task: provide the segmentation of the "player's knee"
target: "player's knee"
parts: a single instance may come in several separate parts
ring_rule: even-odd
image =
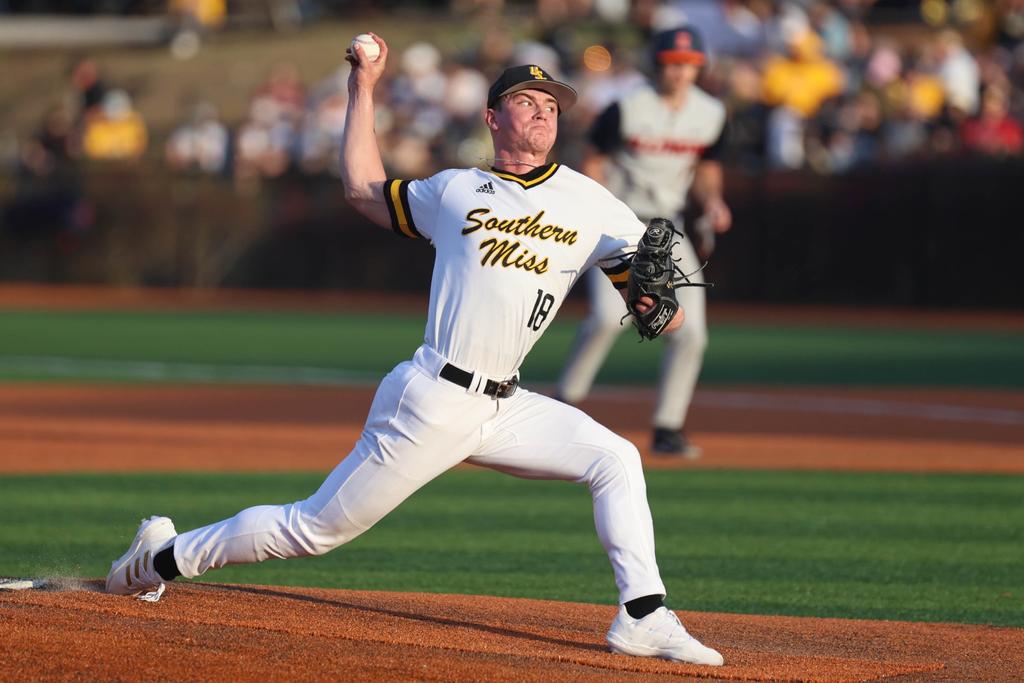
[[[641,456],[636,446],[624,439],[617,437],[615,442],[609,443],[604,454],[592,470],[588,483],[592,491],[596,493],[610,486],[633,486],[638,485],[643,486],[643,472]]]

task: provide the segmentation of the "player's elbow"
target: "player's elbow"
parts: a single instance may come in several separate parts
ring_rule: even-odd
[[[383,201],[377,198],[371,193],[363,193],[356,191],[350,191],[346,188],[344,195],[347,202],[351,207],[380,227],[388,228],[391,224],[390,218],[387,207]]]
[[[378,177],[374,174],[359,174],[351,172],[344,172],[342,178],[345,199],[354,206],[365,204],[383,204],[385,179],[382,174]]]
[[[344,197],[347,202],[357,208],[359,203],[367,201],[371,199],[373,195],[372,191],[368,185],[351,182],[344,182]]]

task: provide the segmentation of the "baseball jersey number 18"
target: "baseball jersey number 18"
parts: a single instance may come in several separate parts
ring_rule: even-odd
[[[539,330],[549,313],[554,302],[554,296],[538,289],[537,293],[537,297],[527,324],[529,328],[535,331]]]

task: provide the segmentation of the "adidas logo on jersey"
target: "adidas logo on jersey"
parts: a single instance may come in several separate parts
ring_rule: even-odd
[[[492,181],[488,181],[476,189],[475,192],[478,193],[495,194],[495,192]]]

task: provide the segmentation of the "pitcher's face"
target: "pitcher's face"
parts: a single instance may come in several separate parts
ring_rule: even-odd
[[[487,110],[485,117],[492,134],[496,148],[520,150],[545,157],[554,145],[557,135],[558,104],[555,98],[545,91],[530,89],[526,89],[503,96],[499,107]]]

